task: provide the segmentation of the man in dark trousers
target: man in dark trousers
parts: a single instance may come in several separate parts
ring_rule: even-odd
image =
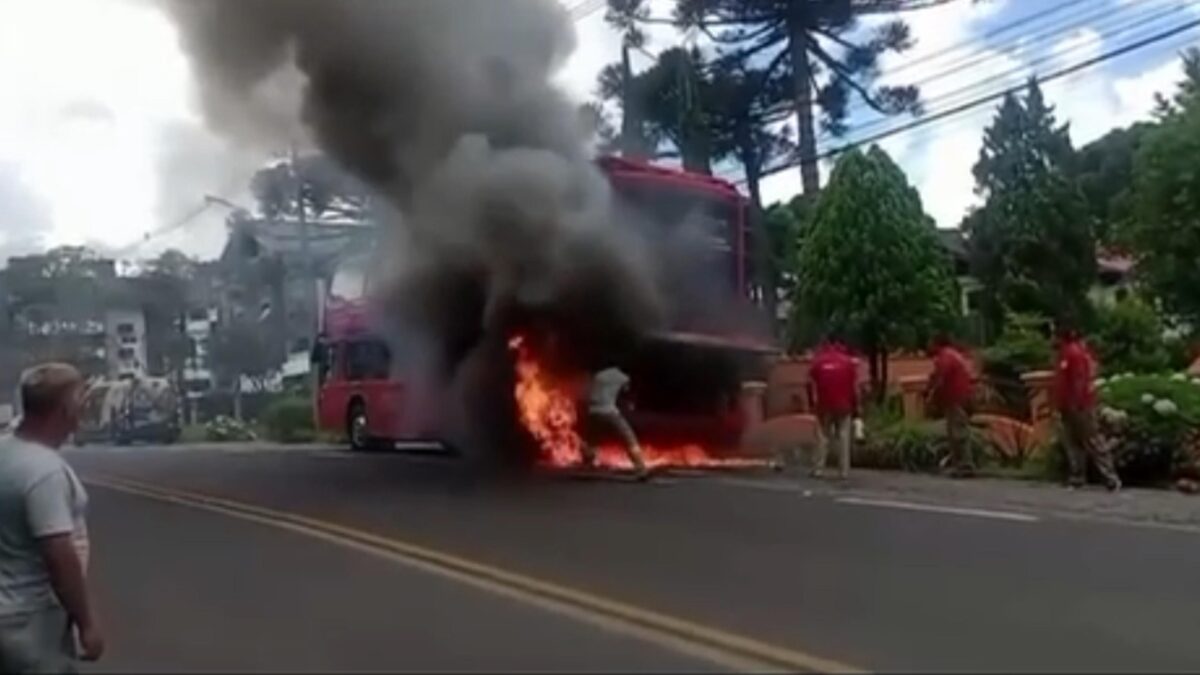
[[[968,360],[965,354],[954,345],[947,335],[938,335],[932,343],[933,369],[927,388],[926,399],[943,416],[946,426],[951,475],[958,477],[974,476],[975,468],[968,446],[969,420],[969,407],[973,392],[973,384]]]
[[[1068,484],[1072,488],[1082,487],[1086,482],[1087,461],[1090,456],[1110,492],[1120,490],[1121,484],[1109,450],[1100,443],[1095,418],[1096,394],[1094,384],[1096,361],[1089,348],[1074,328],[1060,324],[1057,331],[1058,351],[1053,391],[1055,404],[1060,416],[1069,470]]]
[[[820,435],[810,475],[818,478],[823,476],[828,454],[831,449],[835,449],[839,459],[839,478],[846,479],[850,471],[852,422],[858,408],[857,385],[857,363],[846,347],[836,340],[831,340],[822,344],[814,353],[809,372],[811,392],[820,426]]]

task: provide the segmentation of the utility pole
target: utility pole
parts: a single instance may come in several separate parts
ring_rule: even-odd
[[[295,187],[300,241],[306,317],[308,325],[306,333],[310,346],[315,339],[316,329],[316,316],[317,300],[315,267],[312,256],[309,226],[304,198],[304,180],[299,168],[298,155],[294,142],[290,149],[290,168]]]

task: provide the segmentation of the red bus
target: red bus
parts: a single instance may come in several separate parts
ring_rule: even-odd
[[[619,208],[632,209],[643,222],[665,231],[684,222],[705,241],[700,254],[692,247],[687,254],[695,273],[671,287],[673,309],[668,330],[649,336],[630,362],[630,420],[641,436],[699,439],[726,446],[736,442],[743,428],[737,397],[743,380],[761,378],[766,355],[773,351],[770,326],[756,301],[748,201],[729,181],[621,158],[607,157],[596,161],[611,183]],[[403,382],[394,375],[388,343],[372,332],[363,299],[370,291],[364,256],[345,259],[326,298],[322,314],[322,340],[313,357],[317,376],[315,411],[320,429],[344,432],[354,449],[422,438],[432,432],[406,411],[411,410]],[[678,260],[663,268],[681,267]]]

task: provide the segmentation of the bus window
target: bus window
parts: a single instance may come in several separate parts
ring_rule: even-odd
[[[318,385],[324,384],[330,375],[334,354],[334,346],[321,338],[319,338],[313,346],[310,355],[310,362],[318,378]]]
[[[346,344],[344,348],[345,360],[345,378],[352,381],[380,379],[387,379],[390,374],[390,351],[385,343],[375,341],[361,341]]]

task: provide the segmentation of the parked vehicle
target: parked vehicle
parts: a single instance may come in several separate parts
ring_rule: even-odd
[[[100,379],[90,382],[85,393],[79,428],[75,436],[75,442],[80,445],[90,442],[106,442],[123,445],[138,441],[157,443],[174,443],[180,435],[179,397],[168,379],[160,377],[142,377],[134,376],[115,379]]]

